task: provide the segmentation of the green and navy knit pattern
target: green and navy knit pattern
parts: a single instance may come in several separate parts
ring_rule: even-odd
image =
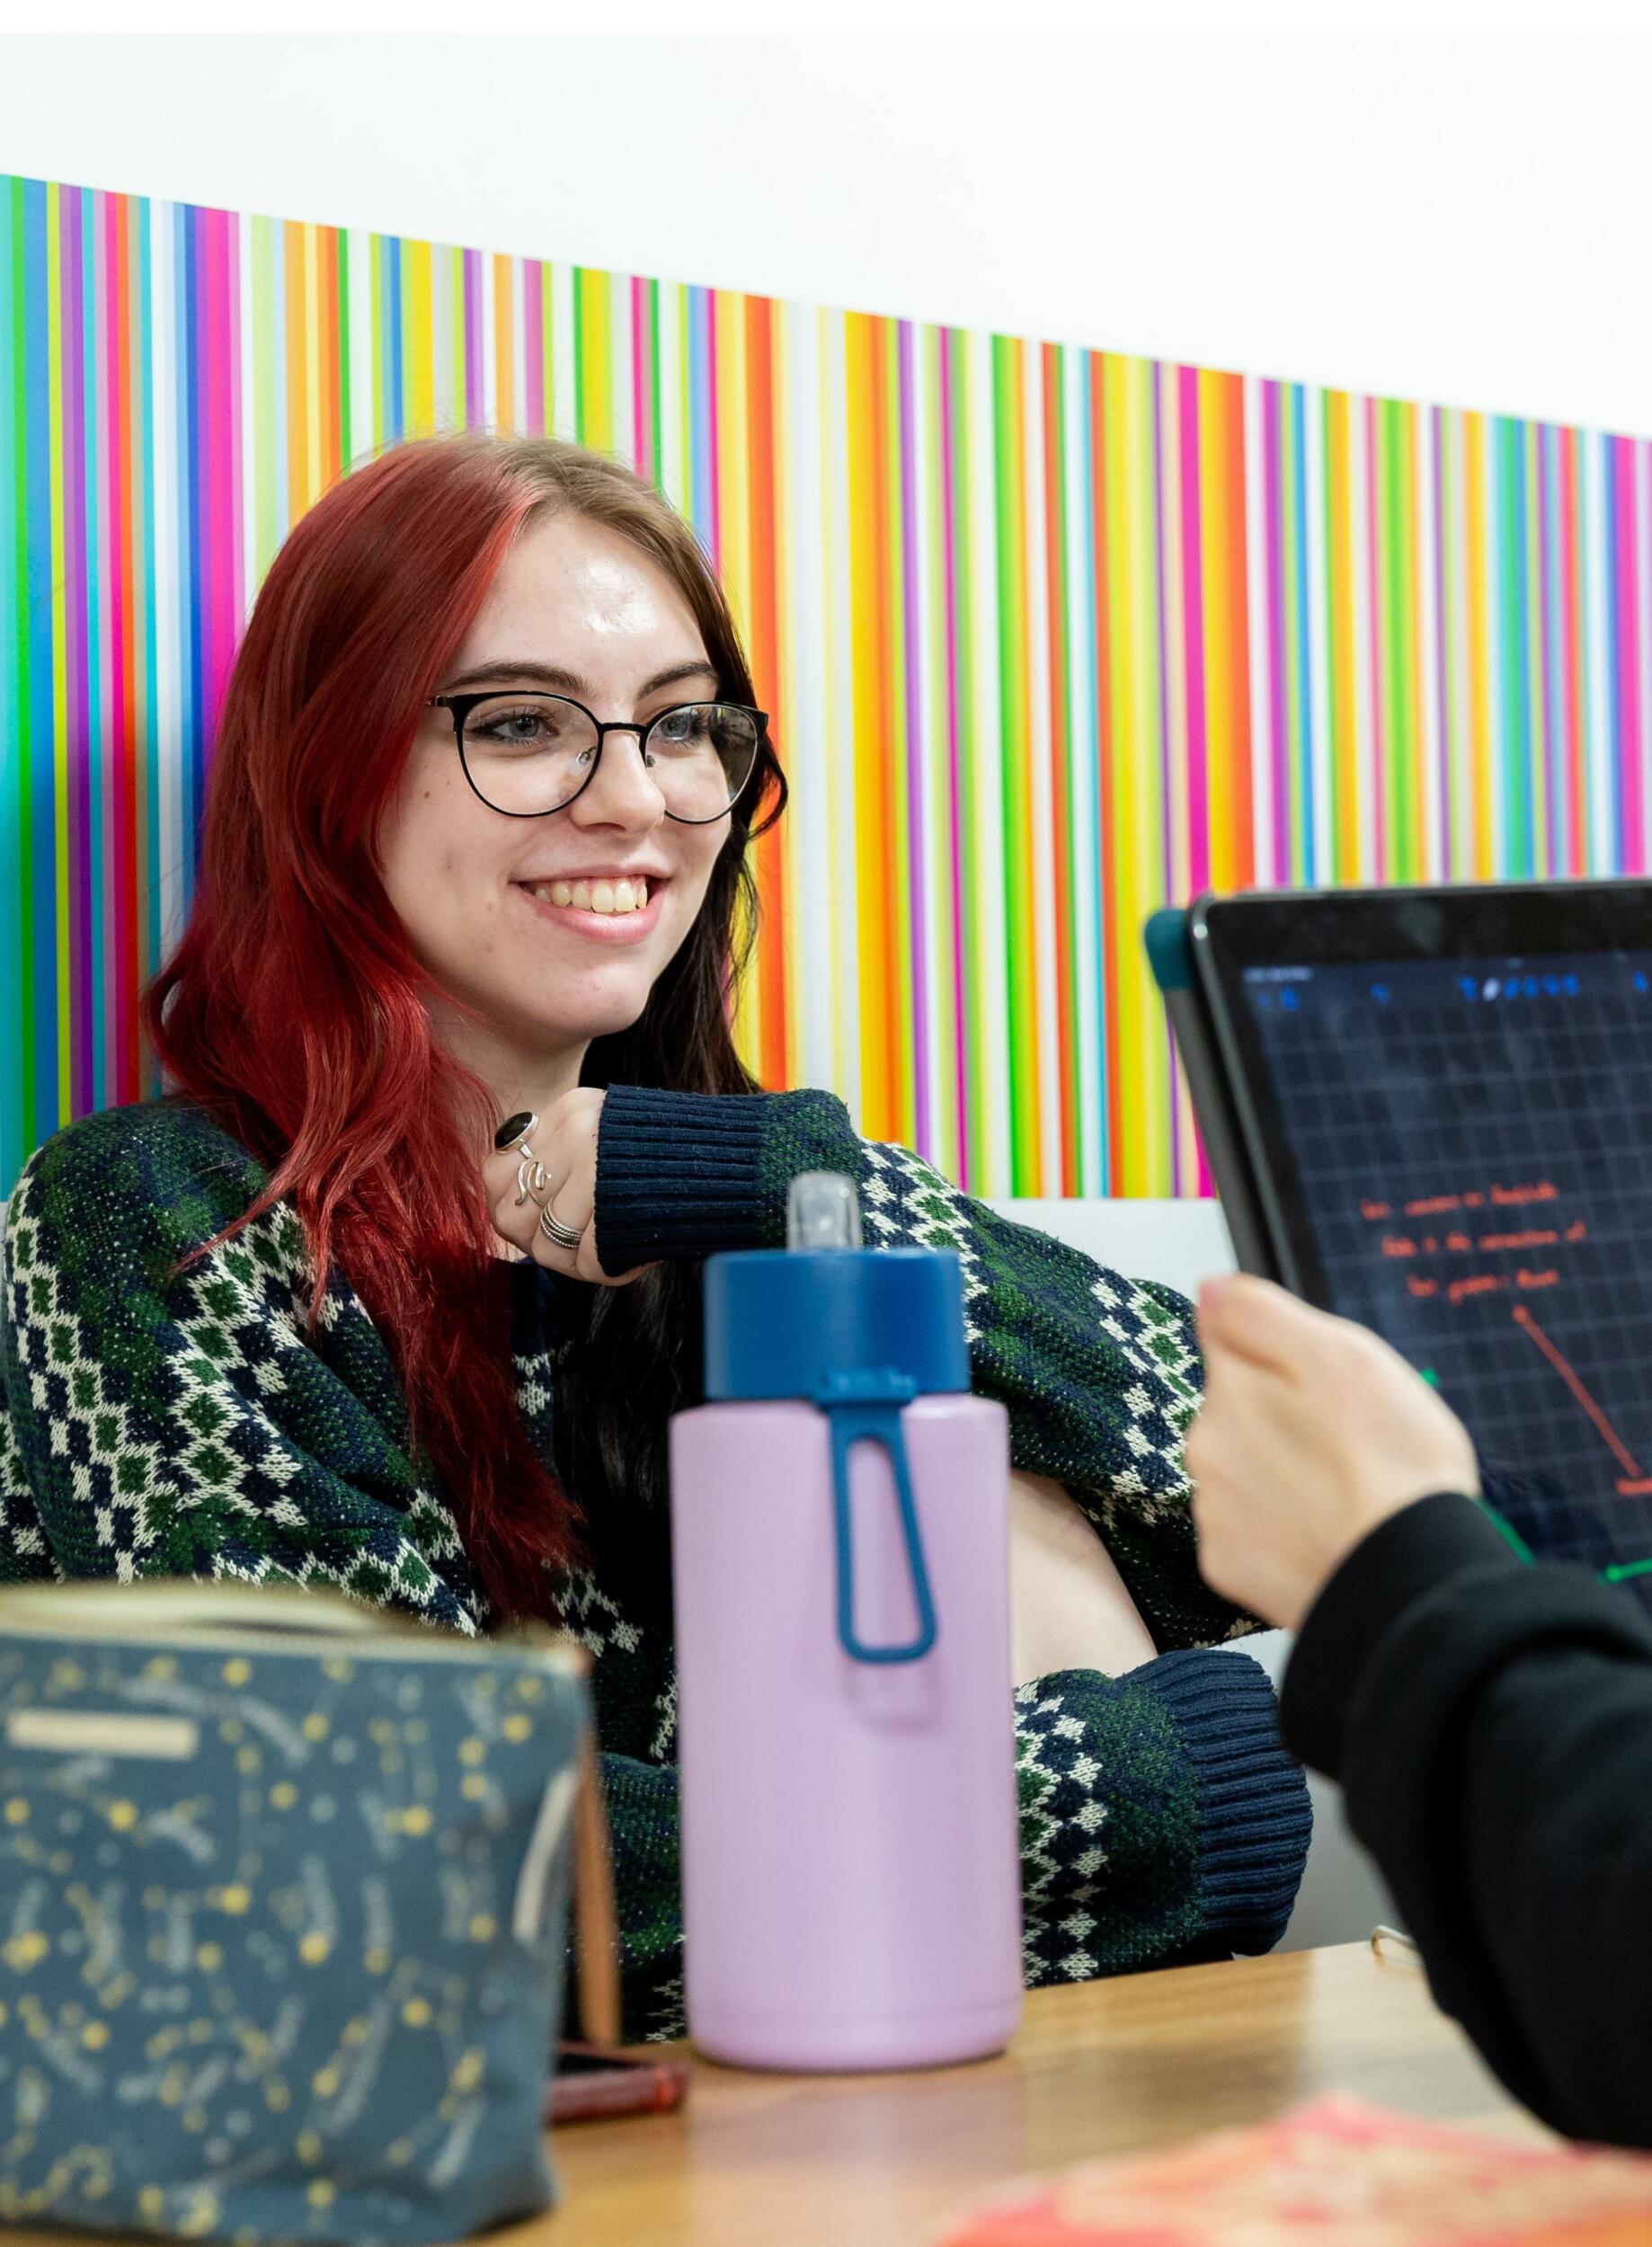
[[[331,1279],[318,1328],[307,1331],[311,1269],[297,1214],[281,1204],[182,1274],[178,1262],[246,1211],[266,1178],[248,1152],[188,1105],[168,1101],[85,1118],[36,1152],[7,1209],[0,1339],[0,1577],[193,1576],[325,1585],[467,1634],[492,1621],[443,1493],[406,1444],[406,1403],[384,1341],[342,1274]],[[608,1266],[779,1241],[788,1181],[805,1168],[845,1171],[861,1188],[869,1246],[946,1245],[963,1259],[973,1387],[1008,1407],[1015,1465],[1061,1480],[1100,1529],[1159,1644],[1182,1649],[1244,1627],[1197,1579],[1180,1443],[1200,1378],[1186,1304],[1166,1289],[1132,1283],[964,1197],[910,1152],[859,1141],[839,1102],[816,1092],[724,1098],[611,1088],[604,1109],[599,1159],[597,1230]],[[1301,1776],[1279,1748],[1270,1687],[1256,1665],[1229,1653],[1170,1652],[1119,1681],[1079,1670],[1036,1681],[1017,1696],[1027,1975],[1034,1985],[1269,1945],[1284,1926],[1308,1843],[1309,1816]],[[590,1566],[559,1587],[564,1621],[590,1649],[620,1903],[627,2034],[667,2036],[681,2029],[674,1667],[668,1630],[628,1617],[605,1580],[600,1523],[591,1523]],[[577,1349],[579,1321],[560,1316],[566,1283],[524,1266],[514,1274],[518,1398],[535,1447],[552,1466],[556,1360]]]

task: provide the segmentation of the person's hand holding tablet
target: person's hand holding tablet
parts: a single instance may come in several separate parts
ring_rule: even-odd
[[[1243,1275],[1212,1280],[1200,1292],[1199,1329],[1205,1359],[1205,1396],[1186,1444],[1202,1572],[1214,1589],[1272,1622],[1295,1630],[1337,1567],[1372,1530],[1409,1504],[1439,1491],[1479,1495],[1475,1452],[1463,1425],[1417,1372],[1376,1335],[1350,1321],[1312,1309],[1269,1281]]]
[[[1652,884],[1577,883],[1210,899],[1157,920],[1150,942],[1240,1266],[1249,1274],[1211,1283],[1199,1304],[1205,1399],[1186,1441],[1202,1571],[1214,1589],[1298,1635],[1280,1684],[1279,1728],[1292,1754],[1341,1786],[1348,1828],[1373,1854],[1443,2010],[1456,2018],[1514,2095],[1568,2136],[1652,2149],[1652,2073],[1645,2065],[1652,1982],[1652,1109],[1637,1073],[1652,1019]]]

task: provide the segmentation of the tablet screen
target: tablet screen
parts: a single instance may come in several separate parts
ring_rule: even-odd
[[[1470,1429],[1488,1473],[1518,1478],[1498,1495],[1505,1513],[1534,1549],[1603,1567],[1652,1562],[1652,950],[1247,966],[1239,980],[1319,1266],[1319,1300],[1380,1331],[1437,1385]]]

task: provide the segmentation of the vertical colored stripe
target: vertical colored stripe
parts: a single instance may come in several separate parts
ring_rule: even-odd
[[[721,571],[795,789],[795,816],[754,850],[761,928],[736,1028],[763,1082],[829,1081],[872,1136],[909,1140],[972,1189],[999,1195],[1209,1189],[1140,944],[1145,914],[1210,884],[1644,872],[1652,848],[1652,448],[1646,441],[848,314],[486,253],[8,179],[0,182],[0,1189],[41,1138],[76,1113],[156,1089],[138,1042],[138,998],[186,910],[216,715],[253,595],[291,524],[350,465],[399,437],[457,426],[561,430],[633,464],[679,503]]]

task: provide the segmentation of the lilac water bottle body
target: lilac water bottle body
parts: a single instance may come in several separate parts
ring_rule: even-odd
[[[1019,1864],[1008,1585],[1008,1425],[1002,1408],[963,1393],[919,1396],[899,1416],[937,1628],[933,1645],[916,1660],[858,1660],[843,1643],[829,1417],[808,1403],[782,1400],[714,1403],[679,1417],[672,1429],[672,1493],[687,1997],[690,2034],[709,2056],[751,2067],[848,2070],[947,2064],[1000,2050],[1019,2021],[1022,2000]],[[912,1576],[887,1453],[870,1443],[849,1452],[854,1639],[865,1653],[919,1643]]]

